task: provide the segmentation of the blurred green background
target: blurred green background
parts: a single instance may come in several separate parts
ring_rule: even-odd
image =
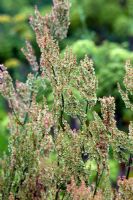
[[[70,17],[71,23],[68,35],[68,38],[61,42],[60,45],[62,51],[68,44],[77,56],[78,61],[83,58],[85,54],[92,58],[94,62],[96,73],[99,83],[99,88],[97,92],[98,97],[113,95],[116,100],[116,118],[120,129],[127,130],[128,125],[130,120],[133,119],[133,114],[130,110],[126,109],[117,89],[117,81],[122,85],[122,82],[124,74],[124,65],[126,60],[130,58],[133,63],[133,0],[81,0],[70,0],[71,6]],[[28,18],[34,11],[34,5],[37,5],[42,14],[44,14],[50,10],[52,0],[0,0],[0,63],[5,64],[14,80],[17,79],[24,81],[28,72],[30,71],[30,67],[20,50],[24,45],[25,40],[29,40],[34,47],[37,55],[39,56],[39,50],[35,42],[35,36],[28,23]],[[7,130],[8,119],[7,115],[8,109],[6,101],[0,96],[0,158],[7,148],[8,140],[8,128]],[[112,165],[117,168],[117,164],[113,161]],[[95,108],[99,111],[99,105]]]

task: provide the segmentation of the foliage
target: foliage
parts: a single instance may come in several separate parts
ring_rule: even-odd
[[[128,199],[132,199],[132,179],[128,178],[131,166],[131,160],[133,140],[133,123],[131,122],[129,128],[129,133],[118,130],[115,118],[115,99],[111,96],[98,99],[96,93],[98,84],[92,60],[86,56],[78,63],[75,56],[70,48],[66,48],[63,56],[60,51],[58,41],[66,36],[69,24],[69,2],[66,0],[53,0],[54,5],[51,12],[43,18],[37,8],[35,10],[35,16],[30,17],[30,23],[36,35],[36,40],[40,50],[40,55],[39,64],[34,54],[34,51],[30,43],[26,41],[26,47],[21,49],[32,67],[32,73],[28,74],[26,83],[18,81],[14,84],[10,75],[4,65],[0,65],[0,91],[7,100],[11,111],[9,115],[9,129],[11,133],[9,143],[9,155],[4,158],[1,162],[2,166],[0,180],[0,198],[3,200],[11,200],[18,199],[22,200],[61,199],[72,199],[76,200],[83,199],[90,200],[95,199],[99,200]],[[130,155],[126,177],[121,177],[118,181],[118,190],[112,187],[110,179],[110,151],[112,151],[112,157],[120,162],[128,162],[129,153]],[[127,107],[132,109],[132,102],[128,97],[128,93],[133,93],[133,69],[130,64],[126,64],[126,73],[124,81],[127,92],[124,92],[119,85],[119,89]],[[46,86],[45,82],[50,83],[54,102],[49,107],[45,94]],[[76,118],[80,123],[79,128],[71,128],[69,124],[68,117]],[[101,105],[101,117],[94,111],[94,107],[98,101]],[[95,178],[90,180],[95,167],[96,174]],[[92,116],[88,119],[88,113]]]
[[[1,0],[0,9],[0,40],[1,44],[0,49],[0,59],[8,68],[17,67],[18,67],[18,63],[17,62],[23,63],[24,61],[24,56],[23,58],[19,52],[19,51],[22,46],[25,39],[24,38],[33,42],[34,44],[34,38],[31,31],[28,26],[27,23],[30,13],[31,15],[34,11],[33,7],[36,3],[40,7],[41,3],[39,5],[38,1],[34,0],[26,1],[28,0],[22,0],[24,1],[18,0],[14,1],[10,0],[7,1]],[[45,13],[45,12],[49,10],[49,2],[51,1],[44,0],[42,5],[43,5],[47,6],[45,8],[42,6],[41,12]],[[16,62],[12,62],[11,58],[16,60]],[[17,40],[18,42],[15,41]]]
[[[83,59],[84,55],[86,54],[94,60],[96,71],[97,76],[99,81],[98,96],[102,96],[111,94],[112,95],[118,98],[117,86],[117,82],[118,82],[122,83],[122,79],[124,75],[124,69],[122,66],[123,62],[128,59],[133,59],[133,53],[127,50],[126,48],[122,47],[118,44],[106,41],[101,45],[100,46],[96,46],[94,42],[91,40],[86,39],[82,39],[75,42],[71,45],[71,47],[73,51],[77,56],[78,60]]]
[[[124,39],[128,40],[129,38],[133,36],[133,27],[132,25],[133,21],[132,17],[133,17],[132,11],[133,7],[133,3],[132,0],[107,0],[109,1],[103,0],[94,0],[96,1],[90,0],[83,0],[80,2],[77,0],[72,0],[72,4],[74,5],[72,9],[71,18],[72,16],[72,29],[78,29],[80,24],[80,28],[87,28],[95,30],[97,33],[98,39],[107,38],[111,40],[116,40],[121,41]],[[74,8],[77,7],[77,9]]]

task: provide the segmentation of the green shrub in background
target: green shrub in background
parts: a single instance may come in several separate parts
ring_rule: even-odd
[[[11,0],[5,1],[2,0],[1,3],[0,8],[1,12],[0,17],[0,30],[1,28],[0,37],[1,44],[0,49],[0,58],[1,62],[6,63],[9,68],[17,67],[24,62],[24,56],[23,58],[19,51],[22,46],[24,42],[24,38],[33,42],[34,44],[34,39],[29,28],[27,24],[29,17],[33,12],[33,5],[38,3],[37,2],[39,1],[32,1],[34,0],[28,1],[18,1],[20,0],[14,1]],[[47,3],[51,1],[49,1],[44,0],[42,5],[46,5],[43,7],[42,12],[45,12],[49,10]],[[15,41],[17,40],[18,42]]]
[[[99,39],[102,38],[108,38],[108,39],[121,41],[124,39],[128,39],[128,38],[133,36],[133,12],[132,14],[133,6],[133,1],[131,0],[107,0],[109,1],[103,0],[94,0],[96,1],[90,0],[81,0],[83,1],[72,0],[73,5],[74,5],[71,12],[72,24],[71,26],[72,30],[76,28],[78,29],[80,24],[80,28],[85,26],[89,29],[92,29],[96,31]],[[76,6],[79,9],[75,9]]]
[[[133,59],[133,53],[129,51],[125,48],[118,44],[106,41],[101,45],[100,46],[96,46],[94,42],[91,40],[83,39],[85,40],[79,40],[71,45],[71,47],[73,51],[77,56],[78,60],[82,59],[85,53],[86,54],[90,57],[93,58],[95,64],[96,70],[97,75],[99,80],[99,88],[98,95],[102,96],[103,95],[107,94],[108,96],[111,92],[112,95],[117,95],[118,93],[116,91],[114,86],[116,85],[118,81],[122,82],[121,81],[124,74],[124,68],[122,67],[122,63],[127,59]]]
[[[132,36],[132,28],[133,30],[132,21],[132,1],[130,0],[125,1],[124,7],[121,3],[121,0],[108,0],[110,1],[102,0],[95,0],[97,1],[89,0],[85,0],[81,1],[75,0],[71,0],[71,13],[70,17],[72,22],[70,28],[69,35],[71,41],[75,36],[76,39],[81,38],[88,38],[93,39],[96,43],[106,38],[107,39],[117,41],[123,41],[123,39],[129,40],[127,39]],[[20,61],[24,62],[24,57],[22,57],[19,51],[23,43],[25,38],[32,41],[34,44],[35,40],[31,33],[31,29],[28,27],[27,22],[30,14],[33,13],[33,5],[38,4],[41,8],[42,13],[46,13],[49,9],[49,4],[52,4],[49,0],[38,3],[38,1],[33,0],[29,1],[25,0],[26,1],[22,1],[16,0],[18,1],[9,0],[7,1],[1,0],[0,9],[1,14],[0,15],[0,40],[1,44],[0,49],[0,60],[5,63],[8,59],[7,67],[15,67],[19,66]],[[16,38],[20,42],[16,43]]]

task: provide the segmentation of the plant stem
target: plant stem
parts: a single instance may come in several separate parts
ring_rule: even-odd
[[[58,183],[56,186],[57,191],[56,192],[55,200],[58,200],[59,192],[60,189],[58,187]]]
[[[86,116],[88,112],[88,100],[86,100],[87,104],[86,105]]]
[[[130,178],[129,177],[130,172],[131,168],[132,160],[132,155],[130,154],[128,165],[127,174],[126,175],[126,179]]]
[[[64,111],[64,97],[62,93],[61,95],[61,99],[62,103],[61,107],[62,105],[61,110],[60,123],[63,130],[64,131],[63,117]]]
[[[104,171],[104,167],[102,171],[102,172],[99,178],[98,173],[97,171],[96,182],[95,190],[93,196],[94,197],[96,195],[98,187],[102,177]]]

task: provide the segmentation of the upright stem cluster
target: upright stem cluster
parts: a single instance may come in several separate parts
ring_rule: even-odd
[[[35,16],[30,17],[30,23],[35,33],[37,43],[40,49],[40,61],[38,64],[33,49],[29,42],[26,42],[26,48],[22,50],[32,68],[33,72],[28,75],[26,83],[16,82],[15,87],[6,68],[0,64],[0,91],[7,100],[13,112],[9,114],[10,121],[9,126],[11,134],[9,140],[9,154],[2,162],[2,166],[0,180],[0,198],[3,200],[13,200],[17,199],[24,200],[62,200],[77,200],[81,199],[88,200],[111,200],[132,199],[132,192],[133,180],[129,176],[131,166],[133,150],[132,148],[133,142],[133,122],[130,123],[129,134],[119,130],[117,127],[115,117],[115,99],[112,97],[104,97],[98,100],[96,93],[98,85],[92,60],[86,55],[84,59],[78,64],[70,48],[66,48],[64,55],[60,52],[58,41],[66,36],[69,25],[69,2],[66,0],[54,0],[52,10],[50,14],[42,17],[36,7],[35,10]],[[127,172],[127,177],[118,179],[118,190],[113,189],[110,178],[110,152],[112,149],[112,157],[120,162],[127,162],[129,153],[130,157]],[[127,108],[133,108],[133,104],[130,100],[129,95],[133,95],[133,69],[129,62],[126,65],[126,74],[124,79],[124,83],[126,88],[126,93],[118,86],[120,92]],[[46,93],[48,80],[51,84],[54,101],[51,107],[47,104]],[[71,129],[69,122],[70,117],[80,122],[79,129]],[[95,111],[94,107],[99,100],[101,107],[101,117]],[[88,114],[91,114],[92,118],[88,120]],[[94,174],[94,167],[96,172],[92,180],[92,174]]]

